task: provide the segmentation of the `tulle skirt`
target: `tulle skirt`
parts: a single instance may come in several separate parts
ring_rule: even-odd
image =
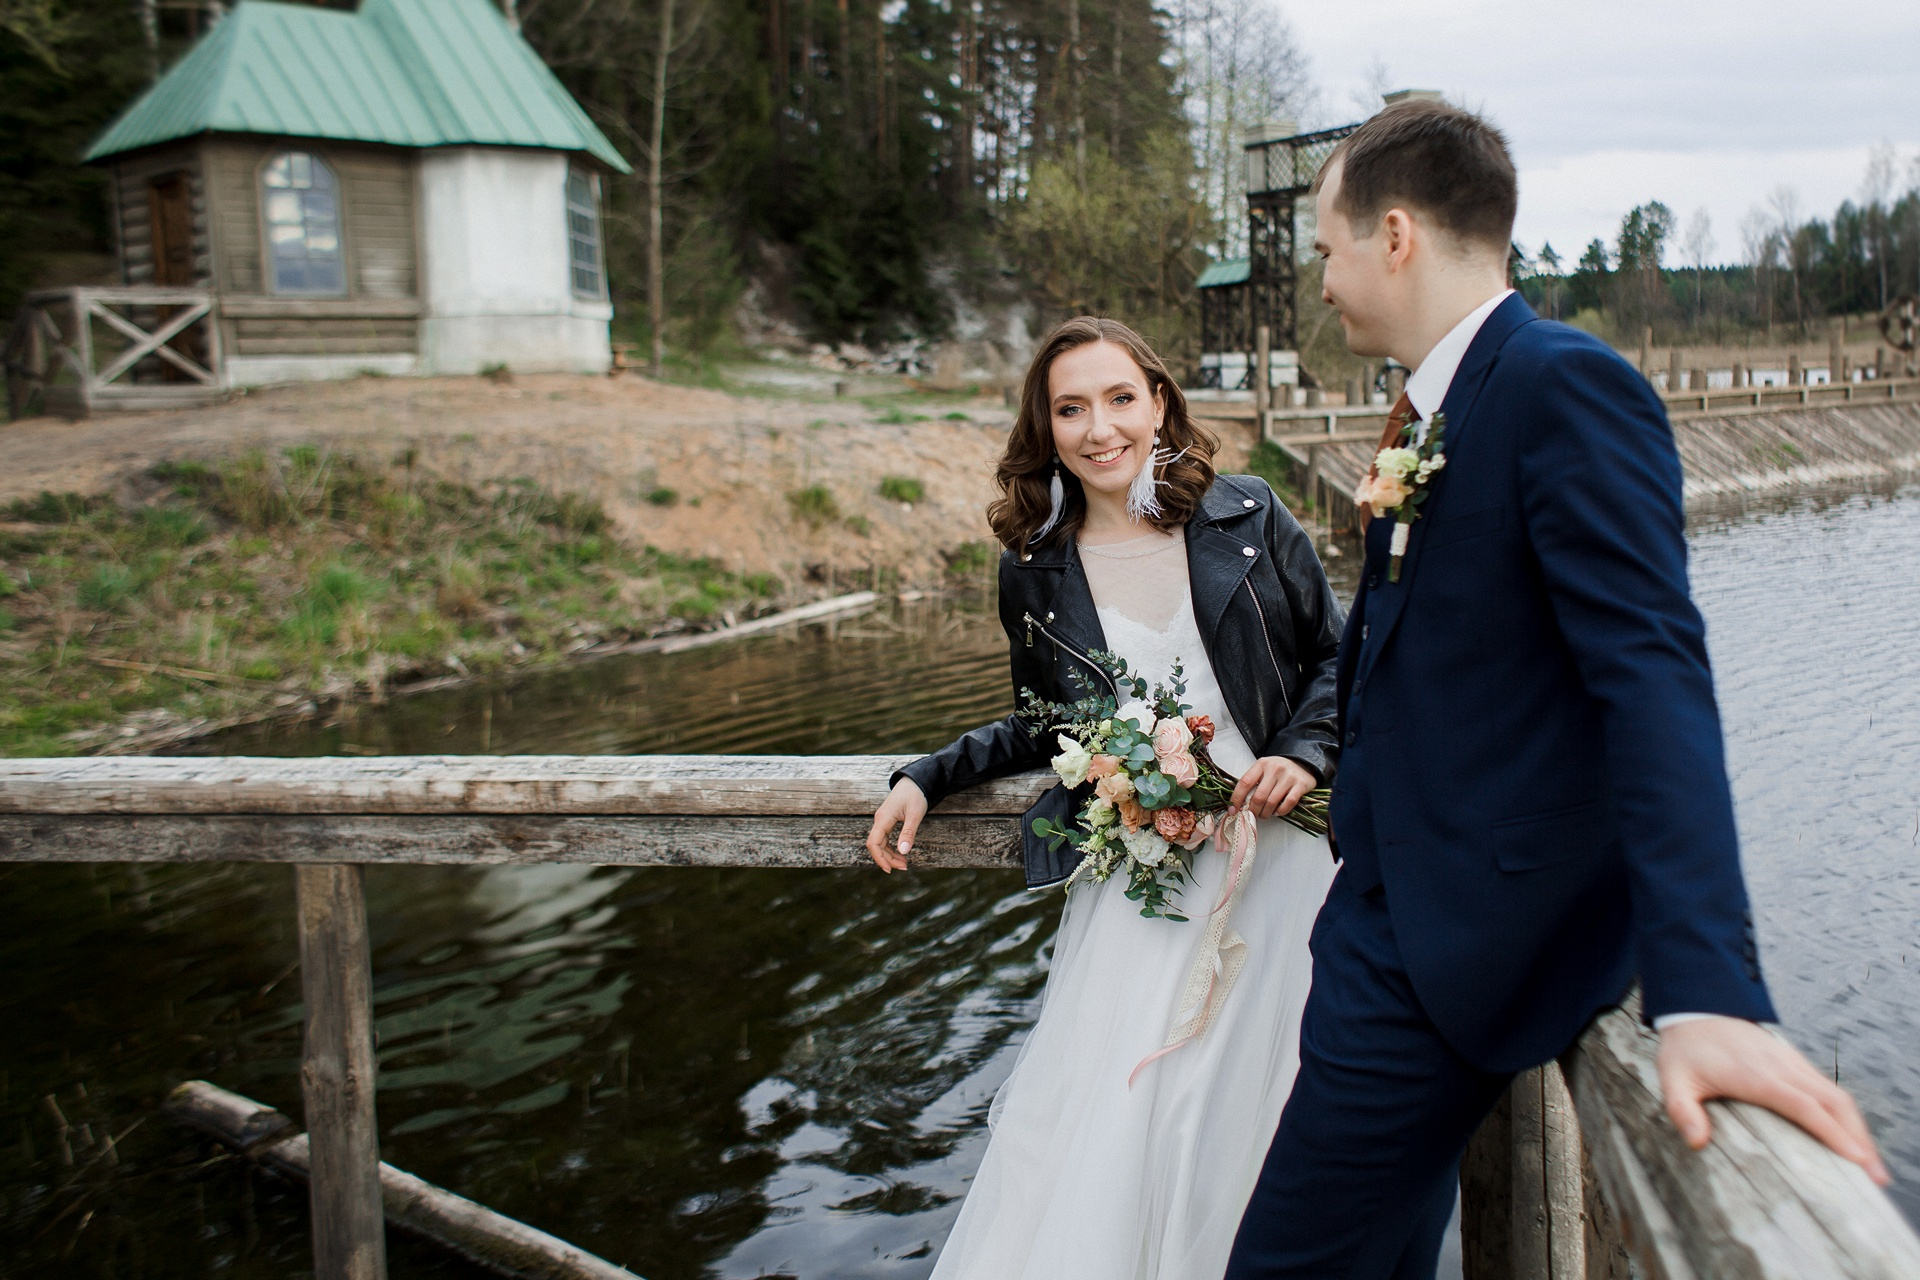
[[[1245,966],[1207,1035],[1148,1065],[1129,1090],[1128,1074],[1163,1043],[1182,996],[1206,911],[1217,901],[1227,871],[1227,854],[1202,850],[1180,900],[1193,918],[1188,923],[1142,918],[1119,880],[1069,891],[1040,1016],[990,1110],[991,1140],[932,1280],[1219,1280],[1298,1067],[1298,1028],[1311,977],[1308,937],[1335,870],[1325,842],[1276,819],[1260,823],[1258,855],[1231,924],[1249,945]]]

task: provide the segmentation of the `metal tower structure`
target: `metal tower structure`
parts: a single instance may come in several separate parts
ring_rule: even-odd
[[[1249,339],[1260,325],[1269,326],[1274,349],[1298,350],[1298,203],[1308,192],[1318,171],[1339,142],[1359,128],[1357,123],[1309,133],[1280,137],[1262,137],[1260,131],[1250,131],[1245,144],[1248,210],[1247,330]]]

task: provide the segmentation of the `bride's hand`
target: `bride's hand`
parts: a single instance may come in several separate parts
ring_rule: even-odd
[[[877,811],[866,843],[868,851],[876,865],[884,872],[907,869],[907,858],[919,825],[929,810],[925,795],[911,779],[903,778],[893,789]],[[889,837],[896,826],[901,827],[896,847],[889,848]]]
[[[1318,784],[1314,775],[1293,760],[1283,757],[1261,757],[1240,776],[1229,803],[1229,813],[1245,807],[1257,818],[1265,819],[1287,814]]]

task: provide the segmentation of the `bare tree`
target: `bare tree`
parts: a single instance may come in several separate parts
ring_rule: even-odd
[[[1804,334],[1804,318],[1800,286],[1799,255],[1796,246],[1796,240],[1802,225],[1800,200],[1796,188],[1789,184],[1781,184],[1769,195],[1769,206],[1789,275],[1795,321]]]
[[[1703,276],[1705,264],[1716,248],[1709,212],[1705,207],[1699,207],[1691,216],[1682,237],[1682,250],[1693,267],[1695,278],[1694,324],[1699,324],[1703,297]]]
[[[1779,238],[1774,221],[1767,212],[1756,206],[1741,221],[1741,234],[1748,261],[1754,273],[1755,286],[1764,301],[1764,317],[1769,337],[1771,338],[1773,298],[1772,272],[1777,263]]]
[[[1868,163],[1861,187],[1861,197],[1867,225],[1867,235],[1872,243],[1876,269],[1880,309],[1885,310],[1889,301],[1889,278],[1887,261],[1889,254],[1890,225],[1888,205],[1894,189],[1897,157],[1894,147],[1890,142],[1883,141],[1870,149]]]
[[[1205,201],[1222,232],[1218,252],[1225,257],[1245,250],[1243,133],[1249,126],[1278,117],[1308,122],[1318,111],[1319,99],[1310,75],[1310,62],[1274,0],[1175,0],[1168,7],[1172,35],[1181,53],[1180,86],[1188,106],[1194,152]]]

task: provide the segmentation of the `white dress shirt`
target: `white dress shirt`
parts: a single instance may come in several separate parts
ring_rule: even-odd
[[[1438,342],[1408,379],[1404,390],[1419,420],[1417,438],[1424,443],[1428,423],[1442,405],[1465,354],[1487,319],[1514,291],[1508,288],[1486,301],[1466,316]],[[1657,1032],[1679,1023],[1723,1015],[1682,1012],[1663,1015],[1653,1021]]]

